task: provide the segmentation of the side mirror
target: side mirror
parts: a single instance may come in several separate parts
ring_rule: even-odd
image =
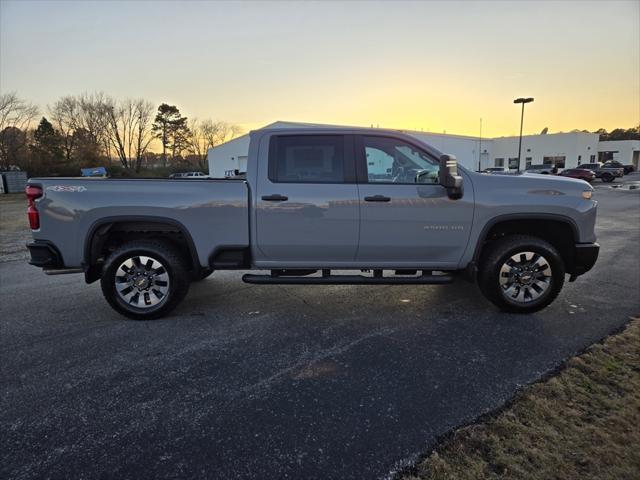
[[[440,157],[439,182],[447,191],[449,198],[454,199],[458,199],[462,197],[463,193],[463,178],[458,175],[456,156],[444,154]]]

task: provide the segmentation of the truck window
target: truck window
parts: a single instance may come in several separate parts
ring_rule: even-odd
[[[367,169],[368,183],[392,183],[409,184],[416,183],[437,184],[439,167],[436,161],[415,147],[400,140],[387,137],[363,136],[363,143]]]
[[[269,179],[274,182],[313,183],[340,183],[345,181],[344,166],[344,137],[340,135],[294,135],[290,136],[275,136],[270,139],[269,162]]]

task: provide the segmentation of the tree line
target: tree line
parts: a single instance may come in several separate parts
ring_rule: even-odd
[[[142,98],[118,100],[101,92],[63,96],[48,107],[34,128],[41,111],[38,107],[12,93],[0,94],[0,170],[19,169],[28,171],[30,175],[77,175],[81,167],[107,166],[114,173],[114,161],[124,175],[141,172],[145,168],[161,166],[172,171],[194,168],[207,171],[207,150],[229,140],[242,133],[238,126],[221,121],[189,119],[181,114],[177,106],[163,103],[155,110],[152,103]],[[618,128],[608,132],[602,128],[592,133],[600,134],[600,141],[640,139],[640,126],[627,129]],[[151,151],[154,139],[160,144],[161,152]]]
[[[600,129],[592,133],[600,134],[599,140],[602,141],[629,140],[640,140],[640,124],[639,126],[627,129],[619,128],[615,129],[608,133],[605,129]]]
[[[77,175],[82,167],[107,166],[124,174],[139,173],[144,169],[161,166],[173,171],[194,168],[207,171],[206,155],[208,150],[241,134],[241,127],[221,121],[189,119],[181,114],[177,106],[163,103],[155,110],[152,103],[142,98],[118,100],[103,93],[97,92],[62,97],[47,107],[43,117],[38,107],[12,93],[0,94],[0,170],[19,169],[28,171],[30,175]],[[155,139],[162,152],[151,151]]]

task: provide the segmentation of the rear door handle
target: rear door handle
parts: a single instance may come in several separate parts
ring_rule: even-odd
[[[373,196],[368,196],[364,197],[364,200],[368,202],[388,202],[392,199],[391,198],[386,196],[380,195],[377,195]]]
[[[261,197],[263,201],[287,201],[289,197],[278,194],[274,194],[272,195],[266,195]]]

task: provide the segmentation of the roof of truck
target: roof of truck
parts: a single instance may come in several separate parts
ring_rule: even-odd
[[[301,134],[305,133],[314,134],[323,134],[338,133],[345,134],[349,133],[356,134],[364,134],[380,136],[388,135],[391,136],[398,136],[406,138],[410,142],[418,142],[430,154],[438,159],[444,153],[439,150],[424,140],[404,131],[389,129],[359,127],[306,124],[301,126],[298,124],[294,124],[290,127],[281,126],[282,122],[278,122],[279,126],[269,126],[256,130],[250,132],[251,135],[277,134],[281,135],[286,134]]]

